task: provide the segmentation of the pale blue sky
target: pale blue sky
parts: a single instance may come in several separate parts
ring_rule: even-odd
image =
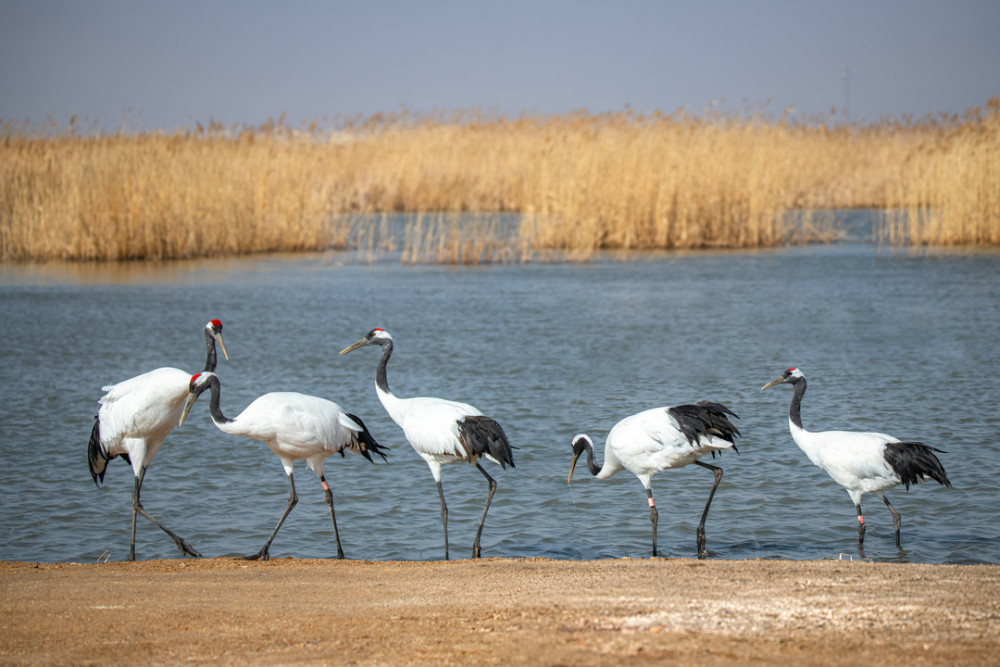
[[[763,105],[776,114],[789,104],[808,114],[826,114],[845,105],[844,68],[851,67],[850,110],[853,119],[964,111],[1000,94],[1000,0],[842,0],[827,2],[737,1],[681,2],[570,0],[313,2],[286,0],[281,2],[98,0],[0,0],[0,120],[41,122],[47,115],[64,125],[73,113],[106,127],[117,127],[126,113],[132,126],[170,130],[196,122],[260,123],[285,111],[292,126],[310,120],[407,108],[419,112],[473,108],[548,114],[584,109],[591,111],[703,109],[723,98],[727,108]]]

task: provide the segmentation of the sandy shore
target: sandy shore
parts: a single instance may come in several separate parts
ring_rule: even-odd
[[[491,559],[444,562],[374,562],[283,559],[263,563],[210,559],[93,564],[0,563],[0,660],[3,664],[174,663],[319,663],[602,664],[660,662],[747,662],[996,664],[1000,659],[1000,566],[949,566],[847,562],[647,560],[557,561],[538,559]]]

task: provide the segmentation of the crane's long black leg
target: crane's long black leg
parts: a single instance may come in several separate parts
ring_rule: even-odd
[[[860,504],[856,504],[857,518],[859,523],[858,526],[858,541],[860,547],[863,544],[866,528],[862,511]]]
[[[480,539],[486,516],[496,489],[497,485],[494,480],[477,461],[476,466],[488,481],[489,491],[487,499],[473,546],[473,558],[480,558]]]
[[[135,561],[135,540],[137,509],[140,505],[139,496],[143,477],[146,471],[142,469],[139,476],[135,476],[132,497],[131,525],[130,538],[130,548],[128,560]]]
[[[449,552],[448,539],[447,522],[448,512],[444,497],[442,486],[440,480],[437,483],[437,488],[439,493],[441,513],[444,531],[445,553],[445,560],[449,560]]]
[[[883,496],[882,499],[892,514],[894,522],[895,532],[895,540],[897,549],[901,548],[900,543],[900,538],[901,516],[895,509],[886,496]]]
[[[325,498],[330,510],[330,513],[333,524],[337,546],[338,559],[344,559],[345,557],[341,545],[338,528],[335,517],[332,491],[324,476],[320,476],[321,483],[325,491]]]
[[[142,468],[138,477],[136,477],[132,497],[132,521],[130,551],[129,560],[135,560],[134,546],[135,538],[136,514],[139,513],[170,536],[174,541],[178,548],[185,554],[195,557],[201,557],[201,554],[192,547],[184,540],[167,528],[146,511],[142,505],[140,499],[140,494],[142,482],[147,468]]]
[[[274,539],[286,518],[297,503],[297,496],[294,483],[293,475],[289,472],[288,477],[290,488],[290,493],[287,506],[272,533],[263,547],[255,554],[243,558],[246,560],[269,560],[269,547]]]
[[[652,526],[652,557],[657,557],[657,536],[658,516],[658,512],[655,506],[655,502],[650,488],[646,488],[647,497],[650,510],[650,518]]]
[[[697,547],[699,557],[707,556],[705,530],[705,525],[711,502],[723,476],[723,472],[721,468],[699,461],[695,461],[696,464],[714,472],[714,482],[706,503],[697,531]]]

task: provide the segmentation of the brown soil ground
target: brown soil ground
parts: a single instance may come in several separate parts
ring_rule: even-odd
[[[44,564],[0,562],[0,664],[193,663],[507,664],[778,663],[840,664],[877,663],[997,664],[1000,660],[1000,566],[955,566],[850,562],[646,560],[558,561],[539,559],[491,559],[442,562],[378,562],[281,559],[264,563],[219,559],[90,564]]]

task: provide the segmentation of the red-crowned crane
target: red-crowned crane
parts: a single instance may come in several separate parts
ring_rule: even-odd
[[[657,556],[657,532],[658,514],[650,486],[653,475],[660,470],[678,468],[694,463],[714,472],[714,482],[705,505],[696,533],[698,556],[706,555],[705,524],[710,505],[723,474],[722,469],[698,460],[704,456],[731,449],[738,452],[733,439],[741,433],[730,421],[727,415],[738,416],[722,404],[702,401],[694,404],[648,409],[618,421],[607,435],[602,466],[595,462],[592,439],[584,434],[575,435],[572,441],[573,454],[568,479],[570,484],[578,457],[586,451],[588,469],[597,478],[605,480],[624,468],[637,477],[646,490],[652,526],[652,556]]]
[[[136,514],[140,514],[167,533],[184,553],[196,557],[201,555],[184,540],[168,529],[144,509],[139,498],[144,477],[165,438],[178,423],[188,391],[190,373],[176,368],[163,367],[103,388],[106,393],[99,401],[101,406],[93,426],[88,447],[88,463],[93,478],[98,487],[103,481],[108,461],[119,455],[132,466],[134,474],[129,560],[135,560]],[[228,360],[222,337],[222,323],[216,318],[205,324],[204,333],[207,352],[205,371],[214,371],[216,367],[216,341]]]
[[[344,558],[335,516],[332,491],[324,475],[325,459],[336,452],[344,456],[345,450],[362,455],[372,463],[371,452],[386,460],[385,448],[379,445],[359,417],[345,412],[334,401],[295,392],[272,392],[258,397],[239,415],[231,419],[223,414],[220,407],[220,380],[213,372],[203,372],[190,378],[188,395],[180,420],[182,424],[195,400],[206,390],[211,389],[210,412],[214,423],[223,432],[264,441],[281,462],[290,485],[289,502],[265,545],[255,554],[245,558],[249,560],[268,560],[270,546],[286,518],[298,501],[293,478],[294,460],[303,459],[319,478],[329,508],[337,545],[337,558]]]
[[[885,495],[885,491],[902,483],[906,488],[923,480],[932,479],[947,487],[951,486],[942,464],[933,452],[946,453],[942,450],[917,442],[904,442],[892,436],[880,433],[839,431],[809,432],[803,426],[800,414],[801,402],[807,386],[806,378],[799,368],[788,369],[779,377],[764,385],[762,391],[781,383],[792,385],[794,390],[789,415],[789,427],[794,441],[814,464],[825,471],[847,491],[856,507],[858,523],[858,546],[863,544],[866,526],[860,503],[864,493],[871,493],[882,499],[892,514],[894,522],[896,547],[900,548],[900,516]]]
[[[445,559],[449,558],[447,523],[448,513],[441,482],[441,464],[461,461],[474,464],[488,481],[489,491],[473,545],[473,558],[480,558],[480,539],[487,513],[497,486],[496,482],[479,463],[480,459],[490,460],[501,465],[514,467],[512,448],[500,424],[471,405],[439,398],[427,397],[401,398],[392,393],[387,382],[386,367],[393,350],[393,336],[379,328],[372,330],[363,338],[341,351],[342,355],[364,346],[379,345],[383,351],[376,371],[376,389],[378,397],[389,415],[402,429],[407,439],[416,452],[427,462],[438,489],[441,515],[444,527]]]

